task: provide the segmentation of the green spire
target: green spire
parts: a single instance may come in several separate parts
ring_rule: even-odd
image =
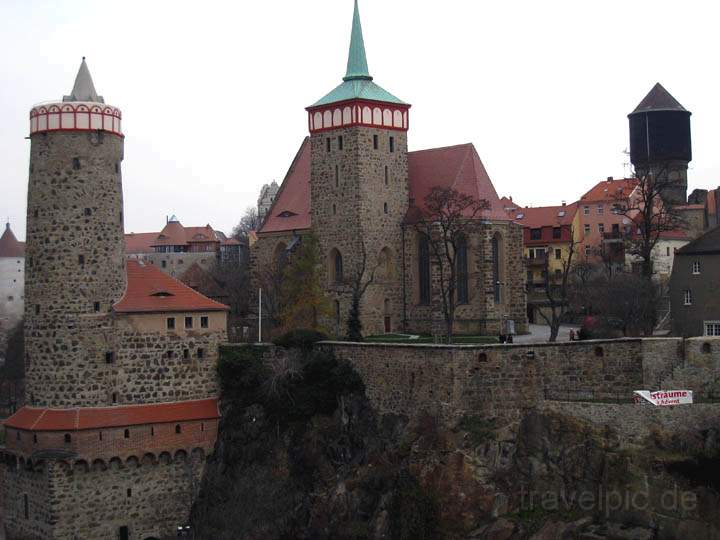
[[[368,68],[361,25],[357,0],[355,0],[351,38],[346,74],[343,80],[347,81],[360,79],[365,80],[372,80]]]

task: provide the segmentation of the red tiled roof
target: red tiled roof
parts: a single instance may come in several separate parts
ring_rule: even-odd
[[[24,257],[25,251],[25,243],[18,241],[11,229],[9,223],[7,223],[6,228],[0,239],[0,257]]]
[[[712,215],[716,215],[718,206],[717,205],[717,196],[720,189],[716,190],[709,190],[707,198],[707,208],[708,214]]]
[[[408,152],[408,166],[410,190],[410,198],[414,200],[414,204],[422,209],[424,205],[425,198],[433,187],[438,186],[452,188],[463,194],[471,195],[478,200],[486,200],[491,207],[482,213],[482,218],[507,221],[508,217],[491,181],[472,143],[460,145],[412,152]]]
[[[606,180],[600,182],[582,196],[580,202],[590,202],[610,200],[619,196],[628,197],[638,184],[638,180],[634,178],[629,179]]]
[[[127,268],[128,286],[122,299],[113,306],[114,311],[122,313],[144,313],[196,311],[213,311],[230,310],[227,306],[212,300],[195,291],[162,271],[153,265],[145,265],[137,261],[127,261]]]
[[[518,208],[515,212],[509,213],[515,222],[529,228],[539,228],[545,226],[551,227],[572,224],[577,208],[577,203],[573,203],[568,205],[560,206],[535,207],[527,208]],[[560,215],[563,211],[565,215]]]
[[[306,136],[290,167],[263,224],[257,233],[265,233],[307,229],[311,227],[310,216],[310,184],[311,150],[310,138]]]
[[[125,234],[125,239],[126,253],[131,254],[136,254],[149,253],[153,251],[152,247],[159,233],[157,232],[152,232],[148,233],[131,233]]]
[[[473,145],[469,143],[455,146],[411,152],[408,153],[408,166],[410,190],[410,198],[415,200],[415,205],[422,206],[425,198],[433,186],[451,187],[458,191],[489,202],[491,208],[482,213],[483,218],[507,221],[508,217],[494,187]],[[310,139],[305,138],[283,182],[265,221],[258,233],[265,233],[307,229],[311,227],[310,212],[310,172],[311,156]],[[411,206],[410,215],[415,215]]]
[[[5,427],[36,431],[73,431],[150,424],[216,419],[220,417],[217,398],[203,400],[137,405],[92,408],[58,409],[23,407],[4,422]]]

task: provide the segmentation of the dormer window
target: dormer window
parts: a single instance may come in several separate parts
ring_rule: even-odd
[[[523,219],[524,217],[524,213],[520,213],[516,215],[516,219],[519,220]]]
[[[297,214],[287,210],[282,212],[277,216],[283,218],[288,218],[297,215]]]
[[[160,290],[151,294],[151,296],[156,297],[168,297],[173,296],[173,294],[165,290]]]

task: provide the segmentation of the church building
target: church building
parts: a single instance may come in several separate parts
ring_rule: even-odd
[[[321,280],[333,306],[333,317],[325,325],[333,334],[344,335],[351,302],[352,284],[364,265],[368,277],[374,272],[374,280],[362,297],[360,313],[365,335],[394,332],[443,332],[443,315],[438,265],[433,260],[427,239],[415,225],[415,217],[424,210],[427,195],[434,187],[449,188],[487,203],[487,209],[474,219],[457,259],[457,305],[454,332],[466,334],[496,334],[507,330],[510,319],[518,333],[527,329],[525,273],[522,257],[522,227],[511,222],[472,143],[411,152],[407,151],[411,106],[376,84],[369,72],[358,8],[356,0],[346,74],[338,87],[307,108],[309,136],[303,141],[263,223],[251,255],[259,282],[261,272],[278,267],[309,232],[317,236],[322,253]]]

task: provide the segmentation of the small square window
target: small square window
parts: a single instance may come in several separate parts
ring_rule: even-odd
[[[193,326],[193,317],[185,317],[184,320],[184,324],[186,329],[191,329]]]
[[[93,307],[94,311],[96,312],[100,312],[101,308],[101,306],[100,302],[94,302]]]
[[[84,215],[86,216],[90,216],[92,214],[92,210],[89,208],[85,208],[84,211]]]
[[[379,140],[378,135],[373,135],[373,149],[377,150],[379,147]]]
[[[175,318],[173,317],[168,317],[166,323],[167,321],[167,329],[175,329]]]
[[[201,328],[208,328],[209,324],[209,318],[206,316],[202,316],[201,319]]]
[[[110,364],[114,363],[115,359],[114,352],[110,351],[105,353],[105,359],[106,363]]]

